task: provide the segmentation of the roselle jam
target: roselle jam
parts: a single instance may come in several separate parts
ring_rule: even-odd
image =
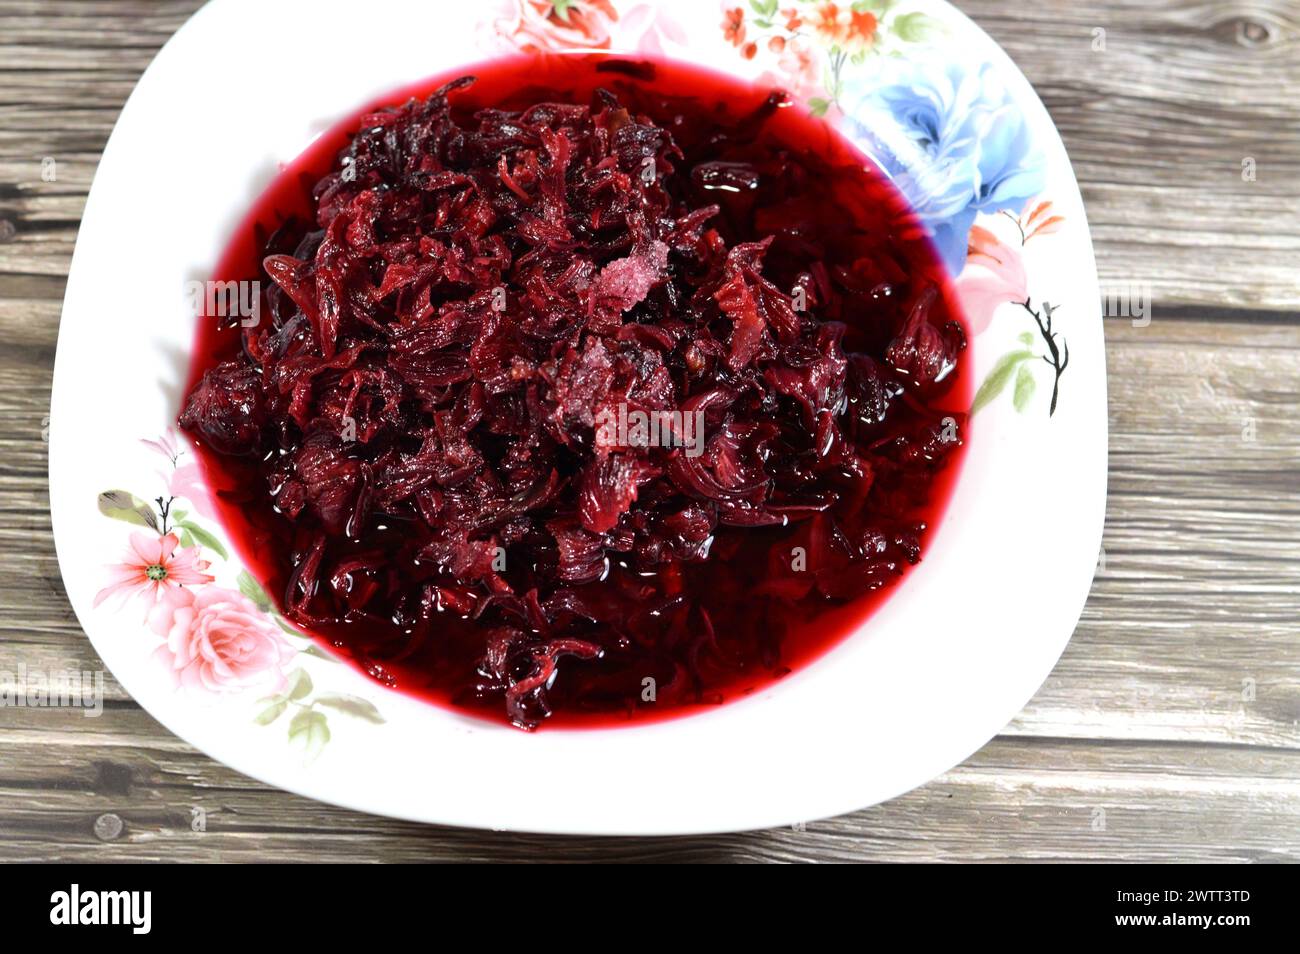
[[[780,93],[678,64],[579,55],[501,61],[409,89],[332,130],[275,181],[233,240],[213,279],[260,282],[259,321],[202,320],[181,425],[194,440],[231,538],[287,618],[382,683],[462,711],[519,725],[603,725],[682,714],[752,692],[816,657],[857,626],[922,556],[958,470],[969,402],[967,343],[941,265],[902,199],[837,132]]]

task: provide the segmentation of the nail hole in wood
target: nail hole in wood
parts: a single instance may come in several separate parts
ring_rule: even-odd
[[[124,829],[124,823],[118,815],[111,813],[105,813],[97,818],[94,823],[94,833],[101,841],[110,841],[119,837]]]

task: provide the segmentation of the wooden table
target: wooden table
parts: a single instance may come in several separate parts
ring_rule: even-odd
[[[1071,645],[1046,683],[1017,719],[968,762],[890,804],[795,829],[709,837],[610,840],[493,834],[410,824],[344,811],[268,788],[209,760],[159,726],[109,678],[105,714],[90,721],[74,710],[0,708],[0,860],[308,860],[543,859],[712,860],[1300,860],[1300,111],[1300,7],[1292,0],[1028,0],[964,0],[959,4],[1002,43],[1034,82],[1061,130],[1083,187],[1104,281],[1151,283],[1156,297],[1150,326],[1107,322],[1112,466],[1104,564]],[[65,598],[51,540],[43,437],[65,277],[86,193],[104,142],[141,71],[199,1],[0,0],[0,619],[0,668],[101,668]],[[41,160],[57,158],[58,182],[42,182]],[[207,812],[207,832],[190,831],[194,806]],[[1243,181],[1242,160],[1255,159],[1256,181]],[[1097,28],[1105,29],[1105,51],[1093,49]]]

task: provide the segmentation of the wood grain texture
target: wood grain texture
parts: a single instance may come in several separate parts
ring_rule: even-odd
[[[1001,736],[942,778],[885,805],[792,830],[677,839],[598,839],[505,835],[402,823],[332,808],[268,788],[207,759],[159,727],[108,677],[104,715],[93,720],[68,710],[0,709],[0,860],[555,860],[572,861],[1143,860],[1296,861],[1300,854],[1300,271],[1300,9],[1287,0],[1107,0],[1103,2],[967,0],[959,4],[1005,46],[1036,86],[1063,133],[1083,189],[1104,280],[1150,282],[1156,295],[1151,325],[1107,322],[1111,447],[1110,495],[1102,567],[1074,639],[1046,684]],[[43,433],[64,280],[86,192],[117,111],[155,52],[198,2],[0,1],[0,575],[0,667],[97,669],[101,665],[66,602],[50,537]],[[113,838],[95,825],[106,813],[125,823]],[[41,181],[41,160],[58,162],[57,182]],[[1242,181],[1241,159],[1256,159],[1257,181]],[[1105,52],[1092,48],[1096,28],[1105,29]]]

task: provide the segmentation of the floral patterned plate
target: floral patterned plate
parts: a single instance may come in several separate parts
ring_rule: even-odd
[[[1025,79],[994,42],[948,4],[923,0],[729,0],[501,0],[471,4],[421,4],[392,0],[296,0],[260,5],[214,0],[166,44],[128,101],[102,159],[86,209],[65,298],[51,415],[50,484],[57,549],[70,600],[95,647],[121,684],[164,725],[217,760],[282,788],[358,809],[430,822],[537,831],[658,834],[732,830],[806,821],[859,808],[902,793],[955,765],[999,731],[1035,692],[1067,643],[1087,593],[1098,553],[1105,498],[1106,420],[1103,337],[1095,268],[1080,195],[1057,132]],[[387,690],[332,658],[286,624],[228,546],[192,454],[172,430],[193,340],[187,289],[207,277],[236,222],[275,173],[335,119],[386,92],[501,52],[593,49],[676,57],[784,88],[859,145],[913,202],[954,275],[971,324],[977,387],[970,451],[953,500],[927,556],[865,628],[819,660],[754,696],[689,718],[619,729],[526,733],[447,712]]]

